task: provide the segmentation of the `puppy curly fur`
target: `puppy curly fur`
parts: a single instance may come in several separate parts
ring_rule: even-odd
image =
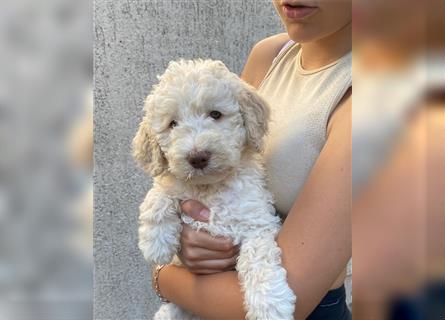
[[[133,142],[134,157],[144,169],[154,177],[154,183],[140,207],[139,246],[146,260],[159,264],[170,263],[178,251],[182,220],[197,229],[203,229],[216,236],[231,237],[235,244],[240,244],[240,252],[236,267],[243,292],[247,319],[293,319],[296,297],[287,284],[286,271],[281,265],[281,252],[275,241],[281,222],[275,213],[272,197],[265,184],[265,174],[261,154],[269,116],[269,109],[265,101],[248,85],[228,70],[222,62],[210,60],[179,60],[170,64],[146,100],[144,117]],[[186,199],[197,199],[210,209],[209,223],[197,222],[184,215],[177,215],[180,211],[179,201]],[[154,319],[199,319],[173,303],[162,305]],[[196,169],[188,161],[190,153],[204,150],[210,154],[208,165],[202,169]],[[218,120],[209,116],[211,111],[218,111],[223,115]]]

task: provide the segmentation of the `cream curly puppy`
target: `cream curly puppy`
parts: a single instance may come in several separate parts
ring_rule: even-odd
[[[269,111],[267,104],[252,88],[228,70],[222,62],[210,60],[172,61],[146,100],[144,117],[133,142],[134,156],[141,166],[155,178],[152,186],[140,208],[139,246],[146,260],[158,264],[171,263],[180,246],[181,220],[197,229],[204,229],[212,235],[228,237],[241,246],[236,266],[240,283],[244,293],[244,304],[248,319],[292,319],[296,297],[287,284],[286,271],[281,265],[280,249],[274,240],[280,228],[280,219],[275,213],[272,197],[265,185],[265,174],[261,154],[263,137],[267,130]],[[199,200],[210,209],[209,223],[197,222],[184,215],[180,215],[180,201],[187,199]],[[173,303],[163,304],[154,319],[199,319]]]

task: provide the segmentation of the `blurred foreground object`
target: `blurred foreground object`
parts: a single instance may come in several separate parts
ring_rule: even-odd
[[[91,122],[92,107],[87,98],[91,94],[91,32],[92,26],[90,2],[82,0],[25,0],[13,1],[5,0],[0,5],[0,319],[92,319],[92,248],[91,236],[92,222],[92,164],[91,146],[87,147],[92,135]]]
[[[353,277],[353,319],[445,319],[445,201],[443,194],[445,187],[445,68],[444,23],[445,1],[436,0],[426,1],[409,0],[373,1],[357,0],[354,4],[354,49],[353,142],[353,174],[354,196],[352,221],[354,270]]]

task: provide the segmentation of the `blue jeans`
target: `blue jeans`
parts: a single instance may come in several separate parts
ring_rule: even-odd
[[[318,305],[313,311],[307,318],[307,320],[351,320],[352,318],[351,313],[348,308],[346,302],[346,295],[345,288],[346,287],[342,286],[338,288],[328,291],[325,296]]]

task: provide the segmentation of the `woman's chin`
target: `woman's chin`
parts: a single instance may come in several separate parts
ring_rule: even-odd
[[[290,24],[285,26],[290,39],[297,43],[305,43],[313,41],[316,36],[311,31],[309,26],[305,26],[301,24]]]

